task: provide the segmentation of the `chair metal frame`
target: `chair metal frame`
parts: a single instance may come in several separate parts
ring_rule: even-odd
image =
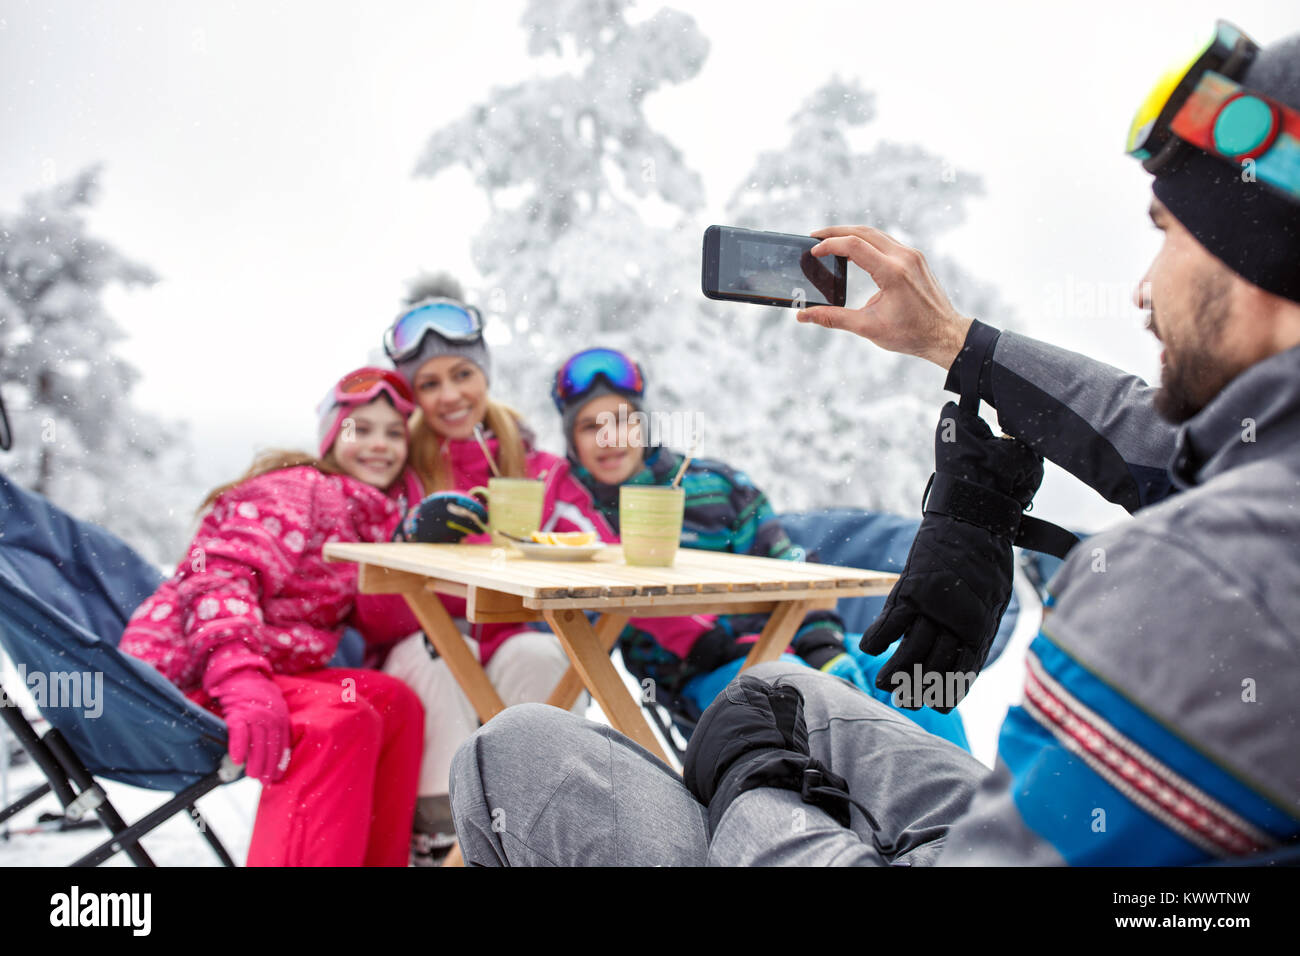
[[[44,775],[46,782],[33,788],[9,805],[0,809],[0,825],[52,792],[62,804],[66,818],[76,823],[93,812],[111,833],[109,838],[73,862],[70,866],[97,866],[122,851],[138,866],[152,867],[157,865],[139,843],[141,839],[182,810],[186,811],[223,866],[234,867],[236,863],[195,805],[197,800],[214,789],[242,776],[242,768],[232,763],[227,754],[218,769],[181,791],[134,823],[128,824],[86,766],[55,727],[39,735],[18,706],[0,706],[0,718]],[[10,699],[0,683],[0,699]]]

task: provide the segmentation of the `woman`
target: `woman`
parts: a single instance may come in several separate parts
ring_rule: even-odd
[[[462,302],[458,285],[429,288],[395,319],[384,336],[385,350],[412,389],[418,408],[411,420],[411,462],[427,496],[406,522],[401,536],[410,540],[471,543],[488,541],[486,534],[470,533],[476,520],[486,525],[487,514],[480,502],[466,493],[475,486],[486,485],[494,473],[486,455],[491,455],[502,477],[546,479],[543,521],[552,513],[559,458],[533,448],[533,436],[514,411],[490,398],[491,365],[479,310]],[[448,772],[455,750],[478,726],[477,715],[448,668],[419,633],[393,646],[383,670],[403,679],[415,690],[426,707],[425,749],[416,819],[416,849],[421,862],[435,862],[454,842],[448,794]],[[545,701],[569,666],[567,657],[555,635],[519,624],[467,624],[464,599],[442,596],[443,604],[476,645],[487,675],[506,705]],[[585,697],[575,704],[575,711],[586,709]],[[475,437],[480,429],[487,452]]]
[[[667,448],[649,448],[636,426],[646,386],[641,366],[619,351],[598,348],[585,350],[569,358],[556,373],[551,394],[561,415],[568,453],[554,514],[581,525],[607,541],[617,541],[619,489],[623,484],[670,485],[681,467],[684,456]],[[675,712],[692,724],[731,678],[735,676],[767,619],[761,615],[632,619],[618,640],[626,667],[639,680],[650,679]],[[720,462],[695,459],[688,465],[681,482],[686,497],[681,546],[803,561],[805,553],[790,541],[765,494],[742,472]],[[841,620],[831,612],[812,612],[806,618],[788,649],[800,662],[846,680],[868,693],[877,693],[862,671],[875,663],[846,641]],[[967,748],[960,717],[927,711],[903,711],[937,734]],[[610,427],[619,421],[630,423],[625,436]]]

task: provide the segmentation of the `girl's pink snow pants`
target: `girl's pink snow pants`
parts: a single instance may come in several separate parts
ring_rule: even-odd
[[[247,866],[407,866],[420,765],[423,753],[423,709],[417,696],[402,681],[377,671],[331,668],[292,675],[272,675],[287,703],[291,722],[292,754],[285,776],[277,783],[264,785],[249,846]]]

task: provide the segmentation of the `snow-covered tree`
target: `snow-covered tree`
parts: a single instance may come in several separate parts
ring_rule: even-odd
[[[432,136],[416,168],[417,175],[434,176],[455,165],[467,169],[489,200],[490,219],[473,240],[473,262],[486,281],[477,298],[489,315],[489,340],[494,348],[494,393],[522,408],[548,448],[561,444],[557,417],[548,400],[550,375],[565,354],[597,344],[624,349],[646,365],[650,378],[648,410],[693,414],[701,426],[701,456],[723,459],[749,472],[780,509],[843,505],[914,512],[933,460],[930,444],[942,396],[931,372],[841,333],[797,324],[791,311],[708,301],[700,292],[702,184],[675,146],[648,126],[643,110],[644,97],[665,85],[686,82],[700,70],[709,46],[689,16],[665,8],[633,23],[628,0],[531,0],[522,19],[532,55],[548,59],[548,73],[501,89]],[[795,233],[836,221],[872,221],[929,250],[933,238],[960,221],[962,200],[980,188],[974,176],[954,170],[920,147],[881,143],[866,153],[856,152],[846,133],[873,118],[873,99],[855,83],[833,80],[815,92],[795,117],[789,146],[760,156],[729,204],[730,222]],[[930,262],[960,308],[991,315],[992,293],[940,256]]]
[[[522,409],[547,442],[559,442],[558,421],[547,400],[550,374],[567,353],[595,343],[626,350],[656,372],[652,394],[659,407],[676,408],[689,397],[685,382],[708,365],[719,365],[727,348],[714,340],[721,330],[699,322],[698,265],[699,237],[687,217],[703,203],[700,177],[686,166],[678,149],[648,124],[642,107],[646,96],[665,85],[681,83],[698,73],[709,46],[688,15],[664,8],[635,23],[628,20],[629,0],[532,0],[522,17],[530,54],[571,67],[501,89],[432,136],[418,164],[416,175],[433,176],[454,165],[468,169],[489,200],[491,216],[472,244],[475,265],[486,281],[478,300],[488,314],[498,391]],[[649,226],[642,212],[653,202],[673,224]]]
[[[91,167],[65,182],[26,197],[20,213],[0,216],[0,380],[14,435],[14,448],[0,458],[7,475],[76,515],[106,526],[158,564],[176,560],[187,515],[178,509],[177,486],[187,475],[182,431],[132,407],[128,396],[139,374],[111,350],[124,334],[104,309],[102,293],[109,284],[148,285],[157,280],[149,269],[126,258],[108,243],[87,234],[83,213],[94,201],[99,169]]]
[[[943,400],[938,371],[912,359],[885,352],[843,332],[795,322],[790,310],[773,308],[752,316],[755,358],[764,386],[754,394],[770,439],[761,446],[768,461],[752,468],[763,475],[772,497],[784,507],[847,504],[914,514],[933,461],[933,432]],[[790,120],[791,138],[783,149],[761,153],[728,203],[729,222],[751,228],[805,234],[811,229],[834,223],[871,223],[910,245],[925,250],[932,269],[958,308],[971,315],[996,316],[1000,326],[1013,321],[992,287],[974,279],[949,258],[934,253],[937,237],[963,220],[965,200],[982,192],[980,179],[919,146],[879,141],[866,151],[855,149],[849,137],[875,117],[874,97],[856,81],[833,78],[811,94]],[[851,265],[849,286],[850,304],[867,277]]]

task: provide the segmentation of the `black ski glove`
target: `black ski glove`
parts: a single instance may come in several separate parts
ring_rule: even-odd
[[[879,616],[863,636],[859,647],[868,654],[879,655],[901,636],[902,644],[877,675],[876,687],[895,692],[895,703],[913,710],[927,704],[943,714],[956,706],[985,662],[1012,591],[1013,548],[1025,508],[1029,505],[1043,478],[1042,458],[1015,438],[995,437],[981,417],[950,402],[944,406],[935,440],[936,471],[928,489],[923,518],[904,567]],[[921,664],[921,683],[916,682],[916,664]]]
[[[709,809],[710,834],[715,830],[728,807],[742,792],[761,787],[787,789],[800,794],[804,802],[820,807],[843,826],[850,826],[850,800],[846,781],[811,757],[803,711],[803,696],[791,685],[773,686],[755,677],[743,675],[729,684],[704,713],[691,736],[684,762],[683,780],[692,794]],[[874,831],[876,822],[867,816]]]

